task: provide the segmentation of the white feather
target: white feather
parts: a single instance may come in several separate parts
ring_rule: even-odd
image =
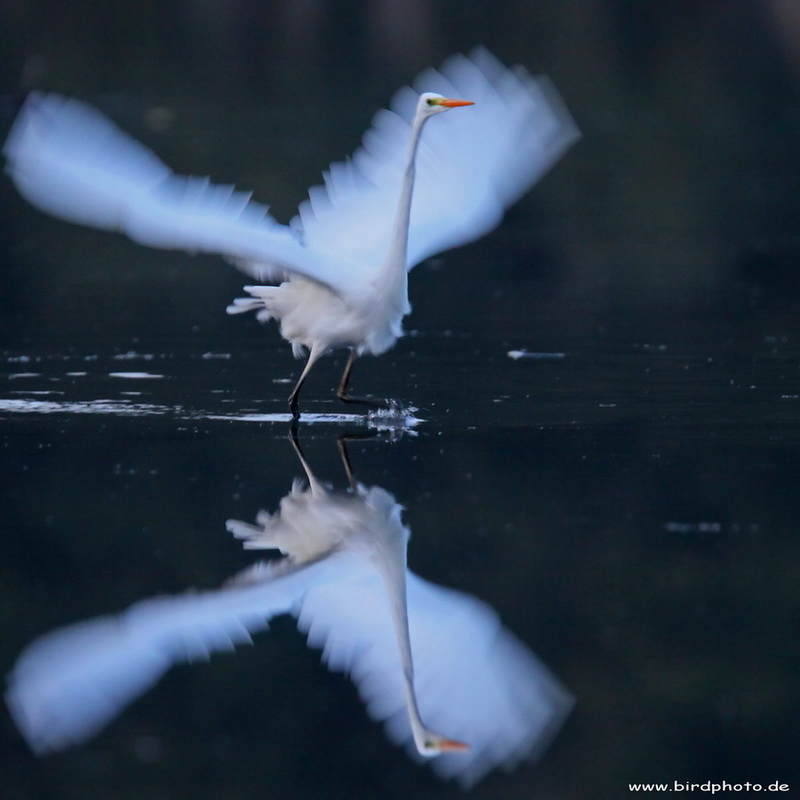
[[[298,393],[313,363],[330,348],[350,347],[354,353],[383,353],[402,335],[401,319],[410,312],[406,271],[432,254],[476,240],[498,225],[506,208],[524,194],[555,162],[580,133],[548,80],[533,78],[520,68],[508,69],[480,47],[469,56],[453,56],[437,71],[429,70],[395,96],[390,109],[378,112],[353,159],[329,166],[322,186],[313,187],[290,226],[279,225],[261,205],[229,186],[214,186],[208,179],[178,177],[155,156],[98,113],[78,101],[33,93],[23,107],[4,146],[8,172],[23,196],[40,209],[73,222],[121,231],[144,245],[218,253],[260,281],[281,284],[270,288],[245,287],[252,297],[228,305],[229,314],[255,310],[260,320],[277,319],[296,356],[309,351],[308,361],[289,399],[293,415],[298,416]],[[458,105],[433,101],[433,97],[460,95],[475,106],[426,126],[428,119]],[[350,363],[338,393],[345,400]]]
[[[303,492],[297,482],[275,514],[260,513],[257,525],[231,520],[227,528],[249,548],[280,549],[287,558],[254,566],[219,590],[157,598],[137,603],[121,615],[82,622],[39,638],[22,653],[9,678],[7,701],[15,722],[35,752],[44,753],[73,746],[95,734],[175,663],[193,661],[244,642],[277,614],[293,613],[310,646],[320,648],[327,667],[350,674],[372,718],[383,722],[389,738],[413,754],[436,755],[437,730],[470,746],[468,750],[441,753],[430,762],[436,773],[470,787],[495,767],[509,767],[539,754],[562,723],[573,701],[543,664],[505,627],[491,608],[471,596],[434,585],[406,570],[405,559],[409,531],[401,521],[401,508],[383,488],[357,485],[353,493],[328,492],[308,470],[311,488]]]
[[[409,572],[407,576],[407,602],[411,650],[414,662],[414,685],[421,717],[430,728],[469,745],[469,751],[442,754],[430,760],[431,768],[443,778],[454,778],[465,787],[472,786],[494,768],[511,768],[521,761],[535,758],[546,746],[570,710],[573,700],[551,673],[501,622],[493,610],[473,597],[432,584]],[[372,719],[384,722],[388,737],[414,755],[416,750],[405,702],[401,660],[381,579],[374,572],[313,589],[304,595],[299,611],[298,626],[308,633],[310,646],[324,647],[323,657],[329,668],[351,675]]]
[[[244,266],[257,262],[247,271],[260,279],[283,276],[290,271],[345,291],[348,284],[337,285],[337,275],[347,274],[335,252],[323,259],[303,246],[289,227],[277,223],[263,206],[251,200],[251,194],[234,191],[234,187],[213,185],[208,178],[178,176],[148,150],[91,107],[79,101],[51,94],[31,93],[17,117],[3,149],[7,171],[22,195],[38,209],[70,222],[123,232],[136,242],[153,247],[220,254]]]
[[[387,249],[404,171],[406,148],[419,94],[426,91],[473,100],[476,107],[443,116],[426,127],[419,144],[409,232],[408,269],[438,252],[476,240],[498,226],[504,212],[550,169],[581,134],[548,78],[533,78],[521,68],[509,71],[486,50],[479,47],[468,56],[452,56],[439,71],[427,70],[415,80],[413,88],[400,89],[393,99],[390,110],[377,112],[360,148],[348,162],[333,164],[324,175],[325,187],[315,187],[294,224],[302,227],[308,246],[319,249],[333,248],[373,267],[381,262]]]
[[[310,583],[324,579],[316,572],[330,570],[332,564],[311,563],[299,572],[287,564],[262,566],[255,581],[251,576],[217,591],[154,598],[139,602],[118,616],[106,616],[61,628],[34,641],[22,653],[9,676],[6,700],[14,721],[33,751],[40,755],[78,745],[100,731],[132,701],[156,683],[173,664],[207,659],[213,651],[229,651],[239,644],[251,642],[250,634],[266,629],[270,618],[288,612]]]

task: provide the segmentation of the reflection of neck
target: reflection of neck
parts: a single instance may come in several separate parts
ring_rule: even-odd
[[[381,577],[386,593],[394,629],[402,671],[403,684],[409,722],[416,747],[420,754],[427,754],[426,740],[431,736],[421,718],[414,685],[414,671],[408,615],[406,578],[407,574],[407,533],[392,530],[382,541],[378,556],[372,561]]]

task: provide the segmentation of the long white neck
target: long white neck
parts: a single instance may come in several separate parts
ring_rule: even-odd
[[[410,311],[407,296],[407,258],[409,225],[415,177],[415,161],[422,128],[427,118],[418,113],[412,122],[403,171],[401,188],[387,252],[379,278],[388,299],[389,297],[404,315]]]
[[[408,235],[415,177],[416,158],[421,132],[427,117],[417,114],[414,119],[411,129],[406,154],[403,178],[391,239],[392,246],[397,248],[398,254],[402,253],[402,261],[405,270],[407,258]]]

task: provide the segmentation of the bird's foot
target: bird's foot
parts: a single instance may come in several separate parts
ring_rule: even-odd
[[[385,408],[386,404],[394,401],[383,401],[364,396],[353,395],[343,392],[337,392],[338,399],[345,403],[361,404],[373,408]]]

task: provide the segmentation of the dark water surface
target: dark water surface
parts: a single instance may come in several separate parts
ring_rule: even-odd
[[[585,15],[564,11],[569,4],[507,4],[490,27],[477,11],[455,41],[446,40],[371,78],[377,104],[442,50],[464,49],[483,37],[500,57],[550,71],[583,129],[584,138],[491,237],[414,269],[406,335],[389,354],[357,362],[351,388],[412,406],[417,425],[383,432],[333,395],[345,358],[338,352],[317,364],[302,395],[298,438],[317,477],[343,489],[348,485],[336,442],[344,434],[370,435],[347,445],[356,479],[396,496],[410,529],[409,568],[430,581],[474,595],[489,604],[575,698],[574,708],[538,764],[489,775],[471,794],[488,798],[625,798],[632,782],[797,782],[800,642],[800,306],[796,63],[781,49],[792,33],[742,1],[736,17],[710,2],[681,22],[638,4],[575,4]],[[6,181],[2,187],[0,367],[0,508],[5,521],[0,571],[0,668],[7,673],[31,640],[61,625],[121,610],[146,597],[216,587],[257,559],[225,530],[227,519],[253,520],[259,509],[275,510],[302,470],[289,440],[286,398],[300,369],[274,328],[223,313],[245,281],[217,259],[147,251],[123,240],[46,219],[24,205]],[[89,742],[55,755],[34,758],[5,710],[0,718],[4,798],[417,798],[462,796],[386,740],[347,679],[326,670],[287,617],[247,647],[172,671]],[[258,80],[269,67],[208,83],[185,66],[165,78],[151,55],[161,38],[141,46],[138,83],[113,68],[104,84],[77,39],[63,51],[30,33],[27,47],[52,59],[46,85],[94,101],[178,167],[266,188],[256,193],[286,216],[325,163],[352,149],[370,114],[369,96],[344,85],[357,69],[340,52],[326,55],[301,109],[293,104],[288,77],[271,95]]]
[[[575,709],[539,766],[489,778],[474,791],[479,796],[502,796],[534,786],[563,797],[582,797],[574,765],[593,774],[610,797],[616,781],[789,778],[795,755],[797,578],[800,430],[796,323],[776,313],[770,335],[698,321],[693,336],[684,328],[680,337],[602,336],[588,343],[565,334],[556,350],[513,353],[534,341],[468,330],[420,330],[385,357],[358,363],[357,384],[387,387],[423,421],[403,435],[381,433],[348,446],[356,477],[394,493],[412,530],[408,565],[427,579],[480,596],[536,652],[576,698]],[[142,336],[132,349],[99,345],[90,351],[39,345],[4,353],[7,384],[0,406],[8,545],[2,562],[6,604],[3,655],[7,667],[30,639],[62,624],[122,609],[141,598],[194,588],[211,589],[254,560],[225,530],[226,518],[252,519],[260,508],[274,510],[301,470],[289,443],[285,399],[294,367],[275,336],[257,329],[240,333],[231,348],[213,351]],[[349,682],[326,672],[290,623],[279,623],[250,647],[199,665],[179,667],[90,743],[36,763],[17,742],[16,797],[35,776],[43,796],[81,797],[89,786],[105,796],[248,796],[253,786],[269,785],[276,796],[442,796],[453,793],[386,741],[379,727],[368,721]],[[308,386],[298,435],[318,476],[343,489],[347,481],[335,446],[339,435],[372,431],[361,417],[332,421],[341,409],[330,391],[343,358],[326,362]]]

